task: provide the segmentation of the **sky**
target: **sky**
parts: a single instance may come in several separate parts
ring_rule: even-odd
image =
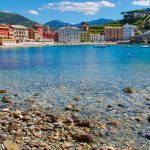
[[[42,24],[52,20],[58,20],[69,23],[78,23],[82,21],[86,21],[95,20],[101,18],[117,20],[122,18],[121,14],[120,13],[125,11],[139,9],[146,8],[150,8],[150,0],[0,0],[0,11],[6,12],[17,13],[26,17],[34,21],[36,21]]]

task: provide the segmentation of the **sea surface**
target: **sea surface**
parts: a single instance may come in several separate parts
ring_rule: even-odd
[[[150,98],[150,48],[143,48],[139,45],[133,45],[132,49],[124,45],[111,45],[104,48],[97,48],[90,45],[80,46],[56,46],[34,47],[0,49],[0,89],[5,89],[9,91],[8,95],[14,103],[13,108],[28,108],[34,105],[50,109],[56,113],[59,110],[63,111],[66,104],[72,103],[80,108],[80,115],[86,117],[104,122],[111,118],[111,119],[115,119],[121,124],[116,130],[117,134],[113,133],[107,141],[113,145],[120,145],[124,146],[131,145],[135,148],[141,148],[139,149],[149,150],[150,146],[150,140],[142,136],[150,131],[150,123],[147,122],[147,118],[150,113],[150,102],[146,101],[145,98]],[[134,93],[130,95],[124,93],[123,90],[126,87],[131,87],[134,89]],[[140,116],[142,119],[142,123],[138,123],[134,118],[136,116]],[[31,104],[30,102],[26,101],[30,96],[36,103]],[[74,96],[81,96],[81,101],[74,101]],[[4,108],[7,106],[0,101],[0,107]],[[106,108],[110,103],[113,107],[110,109]],[[119,107],[118,104],[123,104],[123,107]],[[0,99],[4,95],[0,94]],[[17,92],[18,96],[14,96]],[[137,133],[142,132],[142,135]]]

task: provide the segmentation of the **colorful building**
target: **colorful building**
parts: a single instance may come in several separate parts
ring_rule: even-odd
[[[39,40],[39,35],[38,31],[34,30],[33,28],[29,28],[29,39],[35,40]]]
[[[80,41],[80,29],[75,27],[62,27],[61,29],[60,27],[57,31],[59,40],[57,40],[61,43],[79,43]]]
[[[20,42],[24,42],[28,40],[29,39],[29,35],[28,28],[24,26],[20,25],[10,25],[10,28],[12,28],[14,35],[14,39],[15,37],[17,41]]]
[[[0,38],[9,38],[9,26],[8,25],[0,24]]]
[[[125,30],[123,32],[124,36],[124,40],[130,40],[131,37],[135,36],[136,31],[137,29],[135,25],[131,25],[127,24],[123,26],[123,30]]]
[[[42,39],[43,37],[43,26],[39,24],[35,24],[31,27],[35,30],[38,31],[39,35],[39,39]]]
[[[14,38],[0,38],[0,45],[3,46],[12,46],[16,44],[16,39]]]
[[[90,42],[91,41],[90,32],[88,31],[81,31],[80,34],[80,41],[83,42]]]
[[[59,36],[57,32],[55,32],[54,35],[54,42],[59,42]]]
[[[123,27],[116,27],[106,26],[104,30],[104,34],[106,42],[107,41],[114,41],[123,40],[124,36],[123,29]]]
[[[46,27],[46,29],[43,33],[43,38],[51,41],[52,42],[54,42],[54,39],[55,33],[49,30],[51,29],[48,27]]]
[[[89,31],[89,25],[87,23],[83,22],[82,21],[80,28],[81,31]]]

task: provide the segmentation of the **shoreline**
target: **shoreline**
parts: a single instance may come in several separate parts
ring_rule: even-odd
[[[32,44],[33,43],[29,44],[31,43],[23,44],[25,43],[20,43],[15,45],[5,46],[0,46],[0,48],[3,48],[1,49],[6,48],[12,48],[27,47],[36,47],[51,46],[71,46],[86,45],[96,45],[100,44],[111,45],[115,45],[118,43],[114,42],[100,42],[96,43],[90,42],[76,43],[69,43],[65,44],[57,43],[44,43],[38,42],[40,43]]]

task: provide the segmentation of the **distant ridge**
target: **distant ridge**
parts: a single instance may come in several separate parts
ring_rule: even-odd
[[[81,22],[77,24],[73,24],[67,23],[57,20],[53,20],[51,21],[44,24],[44,25],[54,28],[58,28],[62,27],[71,26],[80,27]],[[113,22],[113,20],[109,19],[100,18],[100,19],[89,21],[87,23],[92,26],[100,25]]]
[[[0,13],[0,23],[3,24],[11,24],[22,25],[27,27],[31,27],[32,25],[36,23],[36,22],[33,21],[25,17],[18,14],[13,13],[1,12]]]

